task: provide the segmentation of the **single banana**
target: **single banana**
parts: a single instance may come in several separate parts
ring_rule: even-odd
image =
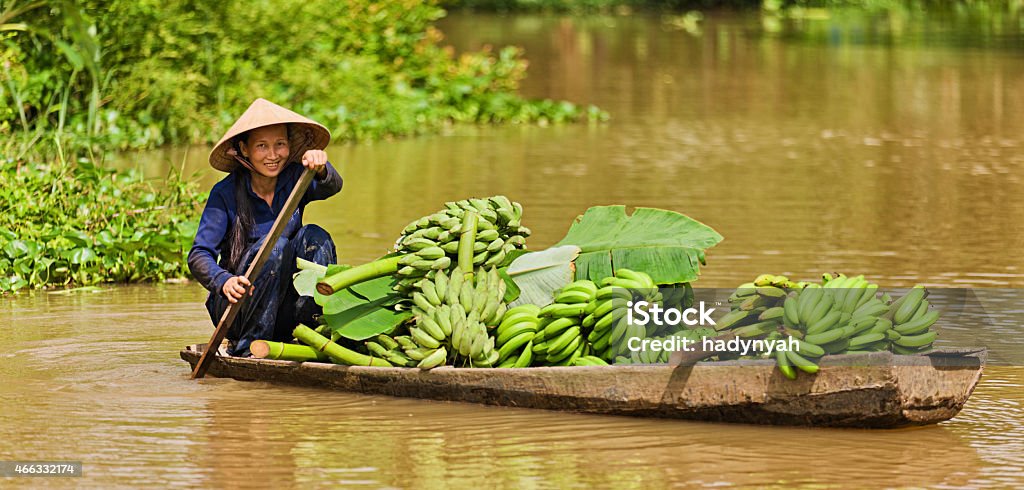
[[[566,330],[579,325],[579,321],[578,318],[572,317],[565,317],[563,318],[559,318],[551,322],[543,328],[543,332],[544,338],[551,339],[560,334]]]
[[[582,341],[582,338],[577,335],[571,339],[567,345],[562,348],[562,350],[556,352],[549,345],[548,349],[547,360],[550,363],[557,363],[567,358],[574,353]]]
[[[445,337],[451,337],[453,332],[453,326],[451,319],[450,305],[444,305],[435,310],[434,319],[441,329]]]
[[[844,338],[833,342],[821,345],[821,347],[826,353],[831,354],[835,354],[843,352],[849,348],[849,339]]]
[[[414,349],[418,347],[418,346],[413,340],[410,336],[406,336],[397,336],[394,338],[396,342],[398,342],[399,346],[404,350]]]
[[[806,342],[820,346],[832,342],[834,342],[844,337],[844,329],[833,329],[819,333],[805,336],[803,340]]]
[[[496,230],[490,229],[488,230],[484,230],[477,233],[476,239],[478,242],[482,242],[488,244],[493,241],[499,237],[499,234]]]
[[[419,346],[431,349],[434,349],[440,346],[440,341],[421,329],[416,327],[410,327],[409,331],[413,339]]]
[[[511,339],[498,349],[499,358],[499,362],[507,358],[518,351],[523,346],[532,341],[535,333],[527,331]]]
[[[920,303],[919,307],[915,311],[911,318],[908,322],[918,319],[928,312],[930,304],[927,299],[923,299]]]
[[[414,252],[416,256],[423,260],[427,260],[432,261],[447,256],[444,250],[438,246],[433,246],[431,247],[427,247]]]
[[[582,303],[588,303],[592,298],[592,293],[586,291],[572,290],[564,290],[555,297],[554,301],[557,303],[567,304]]]
[[[853,312],[853,317],[872,316],[881,316],[891,308],[879,300],[875,299],[871,299],[863,305]]]
[[[854,311],[862,306],[872,299],[876,299],[876,294],[879,286],[876,284],[869,284],[861,295],[856,304],[851,311]]]
[[[422,347],[418,347],[413,349],[407,349],[403,352],[411,359],[415,361],[421,361],[429,355],[434,353],[435,349],[430,349]]]
[[[540,320],[535,316],[525,313],[523,314],[518,314],[511,316],[507,315],[495,329],[496,335],[500,337],[511,328],[523,323],[531,323],[535,330]]]
[[[746,319],[750,316],[752,316],[753,311],[739,310],[731,310],[716,322],[714,328],[719,331],[729,329],[740,324],[740,322]]]
[[[532,361],[533,357],[533,345],[532,341],[526,344],[523,349],[516,361],[514,367],[518,368],[522,368],[529,367]]]
[[[434,352],[423,359],[416,366],[421,369],[426,370],[442,365],[445,361],[447,357],[447,352],[444,347],[440,347],[434,351]]]
[[[905,323],[910,320],[924,298],[926,293],[926,289],[920,286],[916,286],[907,293],[907,299],[900,306],[895,313],[893,317],[894,323],[898,325]]]
[[[849,349],[859,350],[870,344],[884,340],[888,337],[883,333],[868,333],[850,339]]]
[[[642,285],[643,288],[648,289],[656,289],[657,285],[653,281],[649,275],[643,272],[630,270],[631,269],[622,268],[615,270],[615,276],[619,278],[625,278],[623,279],[634,281]]]
[[[587,279],[580,279],[582,280],[577,280],[569,284],[562,289],[563,292],[568,291],[579,291],[587,293],[591,298],[597,294],[598,290],[597,286],[594,282]]]
[[[604,332],[596,334],[595,338],[590,338],[588,335],[588,340],[592,341],[591,345],[594,351],[600,352],[605,351],[610,343],[612,331],[612,329],[608,328]],[[595,335],[596,330],[590,334],[591,336]]]
[[[632,299],[632,295],[629,290],[620,287],[612,286],[606,286],[597,290],[594,295],[595,299],[601,301],[614,298],[620,298],[624,300]]]
[[[415,292],[412,297],[414,304],[425,312],[430,313],[435,308],[434,304],[430,302],[422,292]]]
[[[932,344],[937,337],[937,333],[934,331],[929,331],[925,333],[914,335],[902,335],[899,339],[894,341],[893,343],[898,346],[912,348],[918,348]]]
[[[379,334],[376,338],[378,342],[388,350],[394,350],[400,347],[399,343],[391,337],[385,334]]]
[[[457,254],[458,250],[459,243],[456,239],[455,241],[450,241],[439,246],[446,254]]]
[[[537,332],[537,323],[527,320],[509,327],[508,327],[496,337],[498,347],[499,346],[504,346],[509,340],[526,332],[533,334]]]
[[[451,273],[446,291],[445,302],[453,306],[459,303],[459,300],[461,296],[461,290],[465,281],[465,277],[463,271],[457,266]]]
[[[438,341],[443,341],[447,339],[447,335],[445,335],[444,331],[431,315],[418,318],[417,327]]]
[[[825,355],[825,350],[821,347],[817,345],[802,341],[803,340],[797,340],[798,352],[807,357],[817,358]]]
[[[628,311],[626,308],[621,308],[610,311],[596,321],[594,327],[595,330],[604,330],[610,327],[627,315]]]
[[[785,351],[779,349],[775,354],[777,365],[780,371],[787,379],[795,380],[797,376]]]
[[[474,308],[475,290],[470,283],[467,282],[461,289],[458,303],[462,305],[467,312],[473,312]]]
[[[819,367],[812,361],[805,358],[795,351],[784,351],[786,356],[794,366],[809,374],[814,374],[819,371]]]
[[[761,286],[756,288],[756,293],[762,296],[773,298],[781,298],[786,296],[786,292],[782,289],[774,286]]]
[[[380,344],[376,342],[372,341],[368,341],[364,343],[368,351],[374,355],[381,358],[386,358],[389,350],[384,347]]]
[[[423,295],[432,306],[440,306],[443,302],[442,298],[438,294],[434,282],[426,279],[425,279],[420,282],[420,288]]]
[[[813,309],[821,299],[822,295],[824,294],[824,290],[820,288],[806,288],[799,293],[797,306],[798,310],[798,319],[797,324],[807,324],[808,319]]]
[[[448,269],[451,265],[452,261],[450,257],[445,256],[435,260],[431,264],[429,269],[437,271],[442,271]]]
[[[611,277],[604,278],[601,283],[603,287],[612,286],[630,290],[641,290],[645,289],[644,284],[639,282],[618,277],[610,276]]]
[[[807,326],[806,331],[809,334],[815,334],[823,332],[838,324],[842,313],[838,310],[832,310],[816,322],[812,323]]]
[[[759,321],[763,321],[775,319],[781,319],[784,315],[784,306],[777,306],[775,307],[771,307],[764,311],[757,317]]]
[[[803,324],[808,326],[816,324],[826,316],[832,310],[834,303],[832,291],[829,291],[824,294],[820,300],[811,311]]]
[[[542,318],[546,317],[561,318],[566,317],[581,316],[584,312],[586,305],[581,303],[573,304],[567,304],[553,303],[541,309],[537,316]]]
[[[386,360],[396,366],[405,367],[409,367],[415,365],[415,362],[404,354],[397,351],[388,351],[385,357]]]
[[[897,326],[893,329],[901,335],[911,335],[918,334],[925,331],[938,320],[940,314],[938,310],[933,310],[926,313],[919,318]]]

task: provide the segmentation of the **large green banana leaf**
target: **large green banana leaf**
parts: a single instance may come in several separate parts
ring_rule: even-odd
[[[566,236],[555,245],[576,245],[582,250],[575,262],[575,278],[597,281],[612,275],[615,269],[625,268],[648,273],[657,284],[669,284],[695,281],[699,275],[699,265],[704,262],[704,251],[720,242],[724,238],[708,226],[677,212],[653,208],[637,208],[632,215],[627,215],[623,205],[591,207],[574,221]]]
[[[331,266],[326,268],[316,267],[300,271],[293,277],[293,284],[300,295],[313,297],[323,309],[324,319],[330,329],[347,338],[358,341],[369,338],[381,333],[389,333],[412,316],[410,312],[398,312],[391,307],[401,299],[393,290],[395,278],[391,275],[363,282],[329,295],[323,295],[316,290],[315,285],[326,274],[337,272],[349,266]]]
[[[509,304],[510,308],[523,304],[535,304],[539,306],[545,306],[553,302],[554,292],[560,290],[573,280],[572,264],[580,252],[580,248],[575,246],[553,247],[543,251],[526,253],[519,256],[511,263],[505,272],[513,281],[520,293],[516,299]]]

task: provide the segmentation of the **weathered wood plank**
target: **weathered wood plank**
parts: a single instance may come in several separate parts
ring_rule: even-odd
[[[589,413],[676,418],[762,424],[883,428],[936,423],[953,417],[960,411],[981,377],[986,351],[973,350],[955,353],[941,352],[928,356],[893,356],[891,352],[823,357],[820,372],[812,377],[801,373],[797,380],[786,380],[774,367],[773,360],[700,363],[690,366],[644,365],[576,367],[541,367],[525,369],[471,369],[444,367],[426,371],[410,368],[388,368],[345,366],[324,363],[217,357],[209,371],[213,376],[324,388],[359,393]],[[195,346],[181,351],[181,357],[194,366],[200,355]]]

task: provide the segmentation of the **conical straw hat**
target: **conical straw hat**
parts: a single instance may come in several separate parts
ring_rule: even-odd
[[[330,141],[330,132],[322,125],[262,98],[257,98],[223,136],[210,153],[209,162],[215,169],[230,173],[239,163],[228,152],[233,146],[233,141],[235,137],[247,131],[266,126],[285,123],[289,125],[289,139],[290,153],[289,160],[297,162],[308,149],[324,149]]]

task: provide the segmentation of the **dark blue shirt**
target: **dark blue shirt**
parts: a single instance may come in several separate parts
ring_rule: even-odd
[[[193,276],[208,290],[218,293],[229,278],[243,271],[227,271],[227,257],[222,252],[226,250],[231,231],[236,222],[237,208],[235,187],[236,173],[232,173],[214,185],[201,217],[196,236],[188,257],[188,265]],[[273,224],[298,180],[304,168],[300,163],[293,162],[285,167],[278,176],[271,207],[252,190],[250,173],[244,173],[245,184],[255,225],[249,237],[249,245],[268,235]],[[291,237],[302,227],[302,216],[305,205],[312,201],[325,199],[341,191],[343,182],[341,176],[328,161],[324,177],[315,177],[301,200],[297,209],[285,227],[282,236]]]

